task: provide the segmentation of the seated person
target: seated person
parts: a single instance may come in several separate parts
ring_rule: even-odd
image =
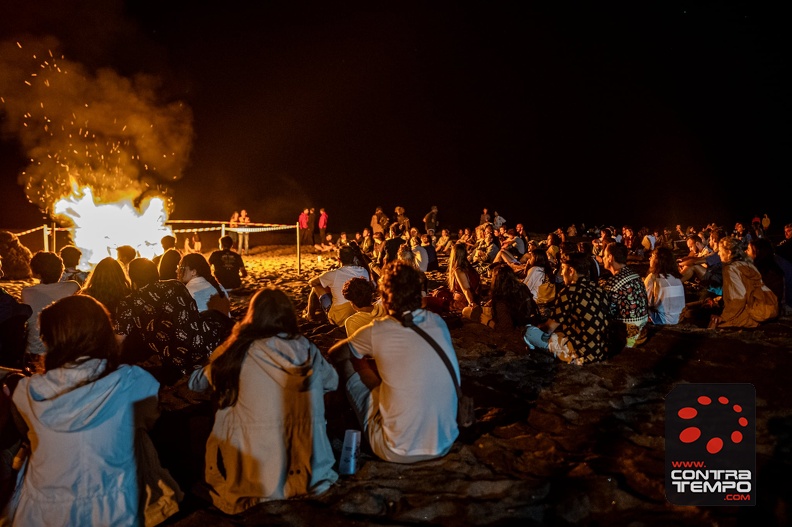
[[[343,290],[343,295],[353,306],[355,313],[346,319],[345,324],[346,333],[348,337],[353,335],[357,330],[366,325],[376,318],[380,318],[388,314],[381,301],[374,299],[377,292],[376,284],[367,279],[359,277],[349,279],[344,285]]]
[[[649,272],[644,279],[648,302],[650,320],[656,325],[677,324],[681,313],[685,306],[685,290],[680,278],[680,273],[672,250],[658,245],[651,253],[649,264]]]
[[[25,325],[32,314],[32,309],[29,305],[21,303],[4,289],[0,286],[0,365],[21,369],[23,365],[22,359],[26,345]],[[3,279],[2,257],[0,257],[0,279]]]
[[[205,257],[200,253],[189,253],[182,257],[178,270],[178,279],[185,284],[192,297],[195,299],[199,312],[207,311],[208,307],[208,302],[212,296],[218,295],[222,298],[228,298],[228,293],[217,281],[211,273],[209,264]]]
[[[626,347],[632,348],[642,345],[648,337],[646,326],[649,319],[648,300],[644,283],[640,276],[632,269],[627,264],[629,250],[625,245],[618,242],[611,242],[606,246],[603,256],[604,267],[612,275],[600,281],[602,287],[608,294],[610,305],[610,314],[620,333],[626,332]]]
[[[242,256],[237,252],[232,249],[233,243],[233,238],[227,235],[220,238],[220,243],[221,249],[211,253],[208,261],[211,267],[214,276],[221,285],[228,290],[240,288],[242,284],[241,279],[248,276]]]
[[[251,300],[245,318],[236,325],[230,338],[213,352],[208,365],[192,373],[188,386],[195,391],[211,391],[217,403],[212,430],[205,445],[205,479],[212,504],[227,514],[238,514],[262,502],[323,493],[339,478],[333,468],[335,458],[326,430],[324,395],[338,388],[338,376],[317,347],[300,333],[292,300],[278,288],[270,287],[258,291]]]
[[[439,265],[437,253],[435,246],[432,244],[431,235],[429,234],[425,234],[421,236],[421,247],[426,251],[428,258],[427,268],[426,271],[428,272],[435,271],[439,270]]]
[[[382,460],[398,463],[412,463],[442,457],[448,453],[459,433],[456,420],[458,401],[456,389],[448,370],[431,344],[412,328],[404,326],[411,321],[440,345],[459,380],[459,368],[448,328],[440,316],[421,308],[421,281],[419,271],[405,262],[398,261],[385,265],[379,284],[383,305],[390,315],[376,320],[355,332],[350,338],[340,341],[329,350],[329,357],[337,371],[373,453]],[[366,367],[367,363],[360,360],[357,371],[351,358],[371,357],[376,365],[376,371]]]
[[[200,314],[195,301],[184,284],[176,280],[160,280],[154,263],[144,258],[136,258],[130,264],[130,276],[133,292],[119,303],[115,324],[117,333],[124,336],[123,343],[124,359],[133,362],[144,362],[153,352],[161,360],[163,368],[160,380],[168,384],[204,365],[210,354],[230,333],[229,323],[230,303],[227,298],[211,303],[204,316]]]
[[[524,339],[531,349],[537,348],[551,352],[555,357],[564,362],[577,365],[603,360],[610,350],[609,333],[610,320],[608,295],[602,288],[588,278],[589,266],[589,257],[581,253],[571,253],[561,262],[560,273],[565,285],[558,293],[550,317],[539,326],[528,326]]]
[[[447,229],[441,229],[441,236],[436,240],[435,247],[438,254],[449,254],[454,243],[450,235],[450,231]]]
[[[338,251],[338,259],[342,265],[338,268],[327,271],[309,282],[312,288],[309,294],[308,306],[304,315],[309,320],[315,320],[315,316],[320,308],[326,313],[329,321],[338,326],[342,326],[347,318],[355,313],[354,307],[343,297],[343,287],[348,280],[355,277],[370,279],[368,270],[362,266],[356,257],[356,251],[348,245],[341,247]]]
[[[536,306],[531,297],[531,293],[528,288],[517,276],[512,268],[507,264],[501,262],[493,265],[489,299],[483,303],[481,307],[467,307],[463,309],[463,316],[488,326],[496,331],[505,335],[515,334],[521,336],[530,320],[536,312]]]
[[[18,420],[30,439],[31,451],[20,474],[14,497],[10,501],[3,519],[14,525],[141,525],[152,519],[139,503],[150,503],[146,496],[164,498],[157,502],[159,516],[152,524],[160,523],[178,510],[178,502],[183,495],[176,482],[159,464],[155,454],[148,457],[144,453],[155,451],[146,431],[157,420],[159,383],[140,367],[121,364],[118,346],[107,311],[97,300],[83,295],[72,295],[57,301],[41,311],[41,336],[46,345],[44,373],[20,379],[12,394]],[[157,488],[151,487],[142,482],[157,482]]]
[[[64,267],[64,271],[61,277],[60,281],[63,282],[71,280],[75,281],[82,286],[87,278],[88,272],[79,270],[78,267],[83,252],[75,246],[71,245],[67,245],[60,249],[59,254],[63,262]]]
[[[38,318],[41,311],[56,300],[78,293],[82,287],[75,281],[59,282],[64,269],[62,260],[58,254],[45,251],[38,251],[30,261],[30,266],[34,276],[40,279],[40,283],[22,288],[21,295],[21,302],[28,305],[32,308],[32,313],[27,323],[27,344],[25,353],[27,363],[35,372],[43,372],[45,347],[39,336],[39,329]]]

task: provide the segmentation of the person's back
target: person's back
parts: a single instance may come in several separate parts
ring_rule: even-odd
[[[459,368],[448,328],[440,316],[421,308],[421,285],[420,272],[405,262],[398,261],[387,265],[380,280],[383,303],[391,316],[378,319],[360,329],[349,339],[336,344],[329,352],[331,362],[336,366],[373,451],[381,459],[401,463],[411,463],[443,456],[449,451],[459,433],[456,420],[457,396],[451,374],[430,343],[412,328],[404,326],[409,319],[436,342],[450,362],[455,376],[459,379]],[[372,389],[352,367],[351,356],[358,358],[371,357],[375,360],[379,384],[378,388]]]
[[[148,492],[172,491],[171,498],[162,501],[163,509],[169,504],[173,513],[182,494],[176,483],[154,458],[143,459],[137,448],[138,442],[150,441],[143,430],[157,418],[157,397],[159,385],[153,377],[138,367],[118,364],[117,344],[107,314],[98,302],[89,297],[78,295],[63,299],[44,309],[41,316],[42,334],[48,344],[45,373],[22,378],[14,389],[13,400],[20,417],[28,429],[31,452],[5,519],[14,525],[139,525],[143,523],[143,511],[139,509],[139,496]],[[138,474],[143,474],[142,481],[157,481],[159,488],[138,489]],[[158,521],[163,521],[170,514],[164,514]]]
[[[174,248],[172,248],[165,251],[165,253],[161,256],[158,267],[158,272],[161,279],[164,280],[177,279],[178,264],[182,256],[180,252]]]
[[[650,268],[649,273],[644,280],[647,296],[650,320],[655,324],[677,324],[681,313],[685,306],[685,291],[681,279],[681,275],[677,266],[673,251],[665,247],[657,247],[650,255]]]
[[[247,273],[242,256],[238,253],[232,250],[233,239],[228,236],[223,236],[220,241],[222,249],[214,251],[210,256],[208,260],[214,275],[223,287],[227,289],[235,289],[241,287],[241,278],[246,277]]]
[[[211,433],[206,444],[205,477],[213,504],[227,514],[237,514],[261,502],[324,492],[339,478],[333,468],[335,458],[326,432],[324,394],[338,387],[338,376],[315,345],[299,333],[294,307],[286,294],[274,288],[259,290],[252,298],[245,321],[236,326],[231,338],[213,353],[208,365],[192,374],[189,383],[190,388],[197,391],[213,390],[218,404]]]
[[[28,321],[26,354],[40,356],[45,353],[45,346],[39,337],[38,320],[39,313],[47,306],[59,299],[72,295],[80,291],[80,285],[73,281],[63,282],[59,281],[63,271],[63,262],[58,254],[50,252],[38,251],[31,260],[31,268],[35,277],[40,278],[40,284],[24,287],[21,292],[21,301],[32,308],[32,313]]]

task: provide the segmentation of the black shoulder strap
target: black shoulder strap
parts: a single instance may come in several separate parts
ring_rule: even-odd
[[[448,357],[436,341],[421,328],[414,324],[412,313],[408,312],[402,316],[402,325],[411,328],[425,339],[430,344],[440,357],[447,368],[450,374],[457,393],[461,398],[461,392],[460,385],[451,363]]]

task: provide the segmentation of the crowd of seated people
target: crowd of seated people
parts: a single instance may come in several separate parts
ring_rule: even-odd
[[[104,258],[80,282],[64,279],[63,259],[56,253],[35,254],[29,265],[41,283],[24,292],[16,310],[4,297],[3,315],[18,312],[27,317],[29,355],[26,363],[33,374],[14,398],[25,421],[43,438],[29,455],[30,469],[52,456],[57,440],[91,452],[98,448],[95,434],[62,431],[24,418],[37,410],[26,407],[21,395],[46,379],[58,379],[62,391],[104,388],[119,377],[137,388],[107,395],[100,403],[117,408],[119,418],[142,398],[156,402],[157,388],[185,379],[193,390],[210,393],[216,403],[212,431],[206,443],[205,488],[212,505],[233,515],[264,501],[323,493],[339,478],[328,436],[323,395],[330,391],[344,390],[374,455],[388,462],[410,463],[444,456],[457,437],[455,377],[460,373],[444,315],[454,313],[488,327],[501,338],[527,346],[526,353],[549,353],[562,362],[580,366],[644,345],[655,327],[680,323],[686,310],[698,309],[707,314],[708,328],[755,327],[788,311],[792,268],[786,243],[777,247],[755,227],[726,235],[714,225],[696,229],[623,229],[614,237],[612,227],[563,229],[532,239],[522,224],[496,226],[485,218],[476,226],[455,231],[444,225],[439,236],[410,226],[404,207],[398,207],[387,236],[366,226],[357,237],[327,243],[339,266],[312,278],[305,319],[343,328],[338,341],[325,355],[301,331],[295,301],[273,286],[253,293],[243,319],[231,316],[229,294],[202,253],[172,252],[163,264],[139,257]],[[80,501],[70,483],[83,471],[110,473],[129,471],[128,465],[71,467],[63,460],[64,470],[49,481],[22,478],[9,517],[42,525],[57,515],[85,518],[101,517],[134,523],[148,511],[120,506],[119,501],[146,491],[136,486],[115,490],[113,506],[98,489],[95,500]],[[405,352],[425,347],[428,358],[442,352],[449,361],[449,372],[441,362],[406,360]],[[440,283],[449,296],[433,296],[428,276]],[[708,291],[706,301],[685,302],[695,291]],[[54,290],[45,301],[34,300],[35,289]],[[542,300],[546,283],[554,285],[552,300]],[[78,271],[70,249],[69,276]],[[166,475],[176,500],[183,494]],[[144,431],[157,416],[153,412],[139,428]],[[67,396],[59,402],[66,409],[75,403]],[[80,350],[76,344],[89,341],[95,346]],[[402,427],[406,419],[422,427]],[[97,426],[111,429],[112,420]]]

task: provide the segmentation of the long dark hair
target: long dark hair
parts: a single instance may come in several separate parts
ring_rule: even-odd
[[[87,278],[82,290],[81,294],[92,297],[101,302],[108,310],[113,318],[114,317],[116,309],[120,301],[132,292],[130,283],[120,263],[115,259],[111,257],[106,257],[99,262]]]
[[[234,406],[238,399],[240,371],[248,350],[254,341],[277,336],[288,339],[294,339],[300,336],[296,314],[293,303],[283,291],[274,287],[267,287],[258,291],[252,298],[247,312],[243,320],[236,324],[230,336],[216,351],[211,358],[211,383],[213,387],[213,395],[218,409]]]
[[[199,253],[189,253],[181,257],[179,264],[180,267],[187,267],[195,271],[196,271],[197,276],[202,277],[208,281],[217,291],[221,298],[225,298],[227,296],[213,275],[209,264],[205,257]]]
[[[42,310],[39,317],[41,339],[46,344],[45,367],[47,371],[63,367],[75,366],[94,358],[107,360],[105,369],[90,380],[95,380],[117,369],[119,362],[119,347],[113,330],[108,311],[100,302],[89,296],[83,295],[72,295],[59,300]]]
[[[501,302],[506,306],[510,313],[515,327],[527,324],[534,312],[535,305],[529,287],[519,279],[514,271],[508,264],[499,263],[492,266],[491,296],[493,312]]]

